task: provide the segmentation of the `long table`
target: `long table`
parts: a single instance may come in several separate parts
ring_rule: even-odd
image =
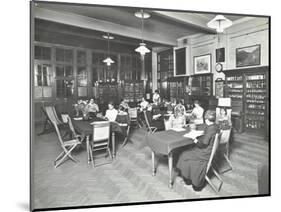
[[[184,131],[179,132],[172,130],[162,131],[154,133],[148,133],[145,138],[145,140],[152,151],[152,175],[155,176],[156,174],[155,157],[156,153],[166,155],[168,155],[169,177],[169,187],[172,188],[173,184],[172,174],[173,166],[173,150],[177,149],[177,148],[185,146],[194,144],[193,139],[184,137],[183,135],[189,132],[191,130],[187,127]]]
[[[87,151],[88,163],[92,162],[93,164],[93,161],[91,161],[90,152],[90,137],[93,133],[93,127],[91,124],[92,122],[97,121],[104,121],[104,119],[98,118],[96,116],[96,118],[89,120],[72,120],[74,128],[81,134],[84,139],[85,136],[86,140],[86,145]],[[115,133],[117,132],[122,133],[122,130],[118,123],[114,122],[110,122],[111,139],[111,143],[113,156],[114,158],[116,156],[115,139]]]

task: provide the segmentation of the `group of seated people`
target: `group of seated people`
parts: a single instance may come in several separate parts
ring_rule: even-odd
[[[165,115],[169,117],[168,119],[171,123],[171,128],[176,128],[185,127],[187,123],[192,123],[195,125],[202,125],[204,122],[204,134],[194,140],[194,146],[189,146],[182,150],[176,164],[176,172],[182,177],[184,184],[192,184],[195,189],[200,189],[204,183],[204,179],[207,165],[212,149],[215,134],[222,130],[231,129],[231,119],[226,108],[218,108],[217,112],[208,110],[204,114],[204,110],[200,105],[198,100],[194,100],[194,108],[191,110],[187,110],[182,100],[174,101],[170,102],[166,100],[161,103],[159,93],[153,94],[153,100],[150,104],[144,97],[138,105],[138,110],[140,114],[146,113],[150,115],[150,123],[161,123],[164,127],[164,119],[158,117],[165,117],[157,114],[160,110],[159,108],[161,104],[166,107]],[[104,116],[98,113],[99,108],[92,98],[90,101],[83,101],[81,100],[75,105],[76,115],[81,111],[85,111],[92,112],[105,119],[112,122],[118,122],[116,119],[118,115],[128,115],[128,111],[130,107],[126,100],[122,100],[116,110],[114,103],[110,101]]]
[[[185,107],[183,100],[177,100],[173,99],[170,101],[164,98],[162,102],[158,91],[156,90],[152,98],[152,102],[148,102],[143,96],[142,100],[136,105],[140,115],[140,119],[145,123],[142,113],[145,112],[151,125],[155,125],[160,130],[168,129],[173,128],[180,128],[184,127],[188,124],[193,124],[198,125],[204,123],[203,117],[204,113],[204,109],[200,105],[199,101],[197,100],[194,101],[192,111],[189,104],[188,107]],[[88,114],[95,116],[101,117],[107,120],[112,121],[116,121],[117,114],[124,115],[128,115],[128,111],[130,107],[128,101],[124,99],[122,99],[116,110],[114,102],[110,101],[107,105],[107,109],[103,117],[100,111],[97,103],[92,99],[88,100],[79,100],[74,106],[76,112],[76,116]],[[226,129],[231,127],[231,122],[230,117],[225,108],[220,108],[219,113],[217,111],[217,116],[216,121],[220,128]],[[164,119],[162,108],[165,108],[165,113],[166,115]]]

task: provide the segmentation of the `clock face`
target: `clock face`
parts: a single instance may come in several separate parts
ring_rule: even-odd
[[[218,72],[222,72],[223,68],[222,64],[221,63],[217,63],[215,67],[216,71]]]

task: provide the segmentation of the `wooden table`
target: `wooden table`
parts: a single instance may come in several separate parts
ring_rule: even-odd
[[[165,155],[168,155],[169,177],[169,187],[172,188],[173,184],[172,174],[173,166],[173,150],[177,148],[185,146],[194,144],[193,139],[184,137],[182,136],[190,131],[190,129],[185,127],[185,131],[178,132],[173,130],[162,131],[154,133],[153,134],[149,133],[147,134],[145,139],[149,147],[151,148],[152,152],[152,175],[155,176],[156,174],[155,158],[155,154],[157,153]],[[203,128],[203,125],[202,127],[199,128]],[[198,129],[201,130],[203,129]]]
[[[82,138],[86,138],[86,143],[87,153],[88,163],[93,162],[92,160],[91,162],[90,152],[91,148],[90,147],[90,137],[93,133],[93,127],[91,124],[92,122],[97,121],[104,121],[104,119],[98,118],[93,118],[95,119],[87,120],[72,120],[74,128],[82,135]],[[110,124],[111,130],[110,128],[111,134],[111,144],[112,148],[113,158],[116,156],[115,139],[115,133],[118,132],[122,133],[122,130],[118,123],[114,122],[110,122]]]

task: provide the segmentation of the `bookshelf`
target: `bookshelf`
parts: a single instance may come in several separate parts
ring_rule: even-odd
[[[227,88],[225,94],[226,97],[231,97],[232,101],[232,105],[239,105],[239,107],[232,108],[234,112],[240,112],[242,116],[243,122],[243,128],[247,131],[254,131],[257,133],[261,133],[267,136],[268,132],[268,67],[257,67],[253,68],[237,70],[231,70],[225,71]]]

